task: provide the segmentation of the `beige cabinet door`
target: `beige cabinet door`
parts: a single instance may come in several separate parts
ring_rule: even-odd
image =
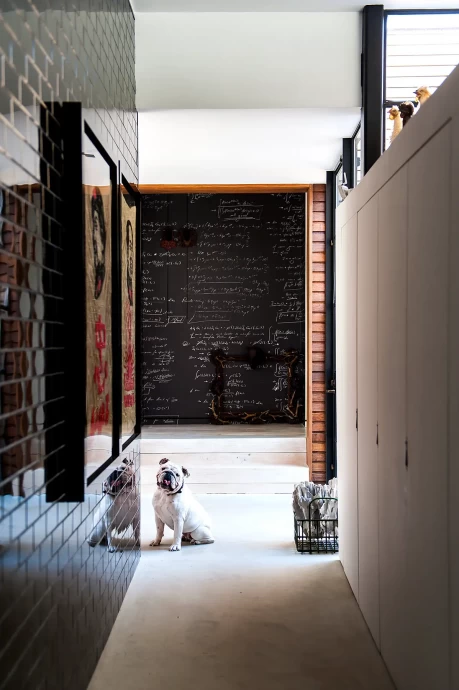
[[[406,602],[409,624],[406,661],[411,670],[410,689],[425,690],[450,687],[449,675],[448,520],[448,404],[448,252],[451,178],[451,125],[447,125],[409,161],[408,205],[407,310],[407,419],[408,454],[407,485],[407,532],[406,546],[408,593]]]
[[[459,532],[457,528],[459,521],[458,517],[459,495],[459,309],[459,151],[459,116],[452,121],[452,173],[451,188],[453,192],[451,202],[449,259],[449,359],[448,370],[449,400],[449,522],[450,545],[449,550],[451,594],[451,610],[452,690],[459,690]]]
[[[357,312],[357,397],[358,419],[358,526],[359,548],[359,579],[358,602],[373,637],[379,648],[379,567],[378,544],[378,464],[377,441],[377,400],[378,380],[377,376],[378,298],[378,194],[358,212],[358,229]]]
[[[379,194],[378,223],[378,402],[378,501],[379,525],[380,651],[399,690],[410,688],[410,674],[404,650],[408,637],[408,622],[405,609],[408,586],[406,560],[406,495],[407,469],[405,465],[406,418],[407,268],[407,231],[408,219],[407,198],[408,190],[407,165],[383,187]]]
[[[357,398],[356,374],[357,300],[357,215],[337,233],[337,273],[336,296],[337,331],[337,377],[336,384],[337,406],[337,470],[339,482],[339,523],[340,559],[354,594],[358,599],[358,544],[357,481],[357,439],[356,420]]]

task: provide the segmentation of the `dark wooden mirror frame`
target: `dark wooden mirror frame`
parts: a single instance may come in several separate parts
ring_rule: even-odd
[[[291,349],[281,354],[275,355],[264,353],[264,363],[280,363],[287,366],[287,405],[282,409],[252,411],[226,411],[225,406],[225,379],[224,372],[225,364],[229,362],[241,362],[251,365],[252,361],[249,353],[237,355],[226,354],[222,349],[211,352],[210,359],[216,368],[216,374],[211,386],[213,397],[211,404],[211,422],[215,424],[229,424],[233,422],[253,424],[280,423],[299,423],[303,421],[300,416],[301,412],[305,408],[300,395],[301,389],[296,380],[296,368],[300,358],[300,351]]]

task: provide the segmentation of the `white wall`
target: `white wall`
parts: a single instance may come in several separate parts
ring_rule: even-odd
[[[334,168],[338,162],[342,145],[342,137],[351,136],[357,125],[360,115],[359,108],[346,109],[206,110],[172,110],[139,113],[139,178],[141,184],[224,184],[325,183],[325,170]]]
[[[360,85],[360,14],[356,12],[335,13],[271,12],[168,12],[138,13],[136,21],[136,60],[137,104],[138,110],[188,108],[254,108],[359,107],[361,98]]]
[[[21,110],[14,110],[13,129],[4,127],[6,143],[5,147],[9,153],[9,157],[0,154],[0,180],[6,186],[33,184],[40,181],[39,160],[39,135],[38,131],[39,109],[35,106],[25,106],[30,115]],[[10,113],[3,113],[5,117],[10,117]],[[16,133],[19,132],[21,136]]]

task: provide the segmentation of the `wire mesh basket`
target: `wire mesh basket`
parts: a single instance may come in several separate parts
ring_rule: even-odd
[[[325,498],[317,497],[311,500],[308,509],[308,518],[304,519],[300,519],[294,516],[294,535],[296,547],[298,552],[311,554],[318,553],[338,553],[338,518],[316,518],[312,517],[317,510],[313,504],[317,501],[336,501],[339,499],[330,497]]]

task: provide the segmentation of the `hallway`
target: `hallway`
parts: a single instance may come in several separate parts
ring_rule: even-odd
[[[273,690],[393,690],[391,682],[348,585],[337,557],[300,555],[295,552],[292,538],[291,499],[289,495],[207,495],[199,498],[213,516],[216,544],[205,547],[184,546],[180,554],[168,552],[171,534],[167,529],[163,546],[157,550],[147,546],[154,534],[154,518],[149,496],[142,497],[142,558],[88,690],[183,690],[227,690],[260,688]]]

